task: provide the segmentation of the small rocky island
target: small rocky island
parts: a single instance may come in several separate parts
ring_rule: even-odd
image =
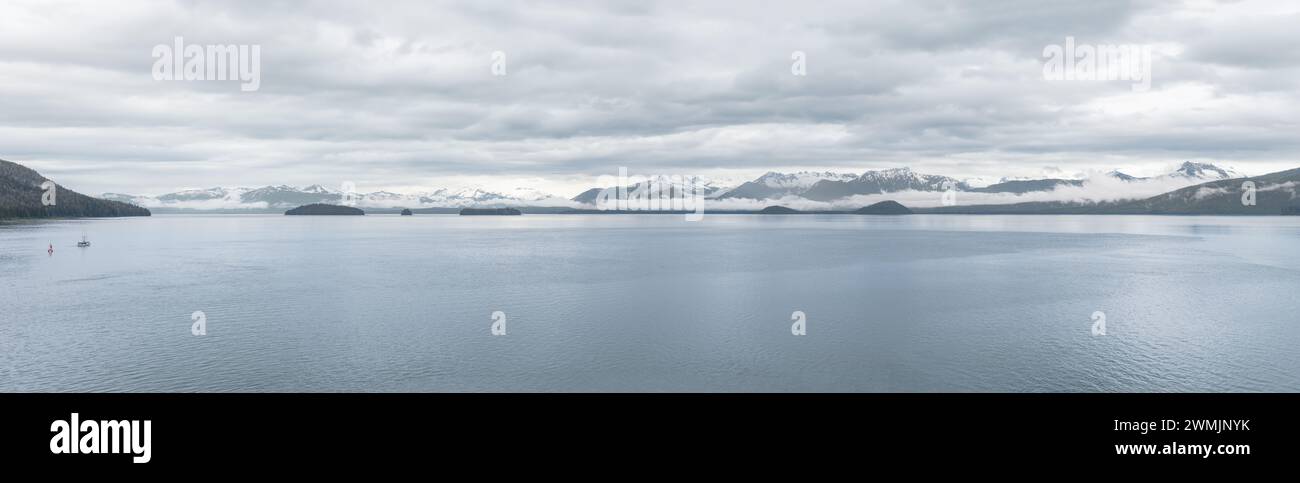
[[[462,216],[480,215],[497,216],[517,216],[522,214],[519,209],[511,208],[464,208],[458,214]]]
[[[886,200],[859,209],[853,212],[855,214],[878,215],[903,215],[912,214],[913,212],[902,204],[892,200]]]
[[[412,216],[413,212],[409,209],[402,209],[400,213],[401,216]]]
[[[353,207],[334,205],[319,203],[315,203],[297,207],[286,211],[284,215],[365,215],[363,210]]]
[[[798,214],[801,212],[799,211],[788,207],[775,205],[773,206],[768,206],[757,212],[759,214]]]

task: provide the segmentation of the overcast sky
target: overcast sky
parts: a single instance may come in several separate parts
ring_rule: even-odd
[[[1210,161],[1256,175],[1300,165],[1300,3],[1285,1],[1065,1],[878,2],[756,1],[442,2],[80,1],[0,1],[0,159],[22,162],[82,193],[160,194],[182,188],[354,182],[360,191],[410,191],[475,184],[491,188],[526,185],[569,197],[626,165],[635,174],[680,174],[744,180],[771,170],[807,169],[849,171],[908,166],[920,172],[966,177],[1065,175],[1121,168],[1133,174],[1157,174],[1185,160]],[[1153,47],[1151,90],[1136,93],[1129,81],[1045,81],[1043,49],[1069,37],[1082,44],[1133,44]],[[171,45],[177,35],[194,44],[260,45],[260,89],[243,93],[237,81],[159,81],[152,78],[155,45]],[[791,73],[794,51],[806,53],[806,76]],[[492,75],[494,51],[505,52],[505,76]]]

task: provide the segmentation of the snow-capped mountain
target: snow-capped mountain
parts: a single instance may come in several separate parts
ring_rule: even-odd
[[[786,174],[774,172],[768,172],[754,181],[775,188],[808,188],[821,180],[831,180],[848,181],[858,177],[852,173],[818,172],[801,171],[794,173]]]
[[[724,185],[713,180],[695,176],[681,179],[682,189],[692,191],[697,188],[703,191],[705,198],[716,198],[720,196],[725,196],[729,189]],[[587,205],[594,205],[601,192],[607,189],[614,189],[618,187],[599,187],[589,189],[572,198],[571,201]],[[639,189],[645,188],[650,181],[643,181],[627,187],[624,192],[629,194],[634,193]],[[655,180],[663,186],[671,186],[675,180],[665,177],[659,177]],[[675,188],[669,188],[670,193],[675,193]]]
[[[220,199],[237,199],[245,192],[250,190],[246,188],[218,188],[186,190],[167,194],[158,197],[159,200],[166,202],[202,201]]]
[[[1122,172],[1119,170],[1113,170],[1105,174],[1105,176],[1113,177],[1122,181],[1131,181],[1138,180],[1143,178],[1136,177]]]
[[[831,201],[850,196],[875,194],[905,191],[943,191],[949,189],[968,190],[969,186],[963,181],[947,176],[916,173],[909,168],[904,167],[882,170],[868,171],[854,179],[846,181],[834,180],[820,180],[800,196],[815,201]]]
[[[881,192],[894,192],[909,189],[920,191],[939,191],[949,189],[966,189],[967,185],[963,182],[955,178],[939,175],[919,174],[906,167],[883,170],[868,171],[851,182],[858,184],[862,184],[880,187]]]
[[[1183,163],[1173,171],[1164,175],[1151,178],[1133,176],[1118,170],[1109,171],[1106,175],[1125,181],[1133,181],[1164,178],[1184,179],[1188,182],[1198,182],[1242,178],[1246,175],[1230,168],[1223,168],[1210,163],[1200,163],[1187,161]]]
[[[474,187],[456,189],[440,189],[430,192],[417,195],[416,200],[423,206],[463,207],[468,206],[516,206],[526,204],[553,206],[567,203],[556,203],[563,200],[531,188],[517,187],[505,193],[489,191]]]
[[[327,203],[340,201],[343,196],[339,193],[334,193],[314,185],[310,187],[311,191],[300,189],[286,185],[259,188],[240,193],[240,201],[244,204],[263,204],[269,208],[289,207],[290,208],[313,203]]]
[[[147,208],[174,206],[184,206],[205,209],[237,208],[243,204],[242,195],[252,190],[245,188],[231,188],[213,187],[215,188],[186,190],[155,196],[150,196],[113,193],[106,193],[100,196],[101,199],[119,201]]]
[[[787,173],[769,172],[726,192],[717,198],[724,199],[737,198],[760,199],[776,199],[788,196],[796,196],[801,195],[817,183],[824,180],[845,181],[856,179],[856,175],[843,173],[802,171],[794,173]]]
[[[286,209],[313,203],[345,204],[352,203],[359,207],[382,208],[463,207],[470,206],[567,206],[573,203],[530,188],[517,188],[504,193],[490,191],[479,188],[439,189],[428,192],[408,194],[384,191],[350,194],[345,200],[345,193],[318,185],[301,188],[285,185],[256,188],[233,188],[217,187],[205,189],[186,190],[155,196],[143,196],[115,193],[104,193],[101,198],[149,208],[166,208],[204,210],[265,209]]]
[[[1167,175],[1171,177],[1181,177],[1204,181],[1227,179],[1233,179],[1245,177],[1246,176],[1230,168],[1222,168],[1210,163],[1200,163],[1188,161],[1179,166],[1175,171]]]

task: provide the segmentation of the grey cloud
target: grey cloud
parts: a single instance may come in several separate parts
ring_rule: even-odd
[[[1052,165],[1071,172],[1106,167],[1151,167],[1182,159],[1213,159],[1247,169],[1295,161],[1297,145],[1296,11],[1276,13],[1277,5],[1248,1],[1212,5],[1157,1],[1045,2],[898,1],[797,2],[392,2],[377,6],[359,2],[153,1],[69,8],[19,1],[0,5],[0,157],[37,165],[86,191],[139,192],[205,184],[304,184],[356,178],[381,186],[455,175],[574,178],[612,173],[619,165],[641,170],[729,170],[744,176],[787,167],[853,170],[904,165],[950,175],[1033,175]],[[1091,43],[1146,43],[1173,50],[1155,55],[1153,91],[1136,96],[1125,83],[1043,81],[1041,50],[1068,37]],[[262,90],[242,94],[233,82],[154,82],[149,76],[151,47],[179,35],[194,43],[262,44]],[[790,75],[790,53],[807,52],[808,77]],[[491,76],[491,52],[506,51],[508,76]]]

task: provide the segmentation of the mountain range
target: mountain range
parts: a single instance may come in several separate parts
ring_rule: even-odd
[[[973,186],[973,182],[943,175],[918,173],[908,167],[866,171],[860,174],[803,171],[791,173],[769,172],[732,188],[717,182],[698,177],[686,178],[687,187],[701,187],[707,199],[726,201],[802,200],[821,203],[831,203],[857,196],[904,192],[934,192],[952,189],[960,192],[1020,195],[1034,193],[1047,193],[1062,187],[1081,187],[1095,179],[1046,178],[1042,179],[1004,179],[986,186]],[[343,191],[314,185],[303,188],[280,185],[257,188],[233,188],[219,187],[181,191],[154,196],[105,193],[100,198],[161,210],[281,210],[314,203],[340,204],[345,200]],[[354,194],[355,205],[368,208],[402,208],[521,207],[580,208],[593,206],[601,191],[615,187],[593,187],[567,200],[529,188],[519,188],[506,192],[491,191],[478,188],[440,189],[411,194],[382,191]],[[1133,198],[1141,198],[1153,193],[1206,181],[1241,177],[1240,173],[1206,163],[1185,162],[1172,172],[1154,178],[1139,178],[1115,170],[1100,176],[1127,182],[1162,181],[1159,189],[1145,193],[1135,189]],[[647,184],[642,182],[626,187],[628,193]]]
[[[688,186],[700,186],[711,203],[720,203],[714,211],[756,212],[761,206],[788,205],[807,210],[855,209],[891,194],[922,193],[911,201],[897,197],[920,213],[1157,213],[1184,214],[1295,214],[1295,170],[1249,178],[1258,184],[1255,206],[1240,203],[1241,173],[1206,163],[1185,162],[1170,173],[1143,179],[1116,170],[1093,178],[1004,179],[985,186],[948,176],[917,173],[906,167],[867,171],[859,175],[829,172],[768,173],[732,188],[701,178],[687,178]],[[0,159],[0,217],[148,216],[151,208],[163,210],[262,211],[286,209],[315,203],[338,204],[345,201],[344,192],[317,185],[300,188],[284,185],[255,188],[206,188],[148,196],[106,193],[97,199],[57,186],[55,206],[41,204],[42,184],[49,181],[34,170]],[[568,200],[525,187],[503,192],[473,188],[433,190],[412,195],[383,191],[353,194],[356,207],[387,209],[413,208],[417,211],[438,212],[466,207],[530,207],[536,212],[561,212],[590,208],[603,188],[592,188]],[[958,206],[936,206],[928,193],[950,190],[969,193],[1012,195],[995,198],[966,195]],[[1108,197],[1089,198],[1078,194],[1099,183],[1109,190]],[[735,205],[726,205],[728,201],[758,202],[762,205]],[[631,192],[646,185],[641,183],[627,187]],[[854,197],[875,194],[876,199]]]
[[[907,191],[941,191],[952,190],[982,193],[1004,193],[1019,194],[1048,191],[1064,186],[1083,186],[1089,179],[1004,179],[997,183],[973,188],[969,182],[948,176],[916,173],[908,167],[868,171],[856,176],[829,172],[822,173],[804,172],[789,174],[771,172],[718,196],[719,199],[745,198],[758,200],[775,199],[792,196],[814,201],[830,202],[852,196],[880,194]],[[1243,177],[1239,172],[1206,163],[1185,162],[1176,169],[1160,178],[1183,181],[1189,184],[1205,181]],[[1154,179],[1135,177],[1116,170],[1103,175],[1123,181],[1140,181]]]
[[[310,204],[343,204],[345,192],[316,185],[300,188],[284,185],[255,188],[232,188],[218,187],[182,191],[155,196],[144,196],[105,192],[100,198],[147,207],[166,210],[280,210]],[[476,206],[570,206],[571,202],[528,188],[520,188],[504,193],[474,188],[440,189],[421,193],[406,194],[381,191],[366,193],[354,193],[348,198],[358,206],[381,208],[457,207]]]
[[[1252,214],[1275,215],[1300,215],[1300,199],[1296,188],[1300,185],[1300,168],[1249,178],[1248,182],[1253,185],[1253,198],[1248,205],[1245,197],[1247,189],[1243,187],[1247,180],[1239,179],[1219,180],[1187,187],[1146,199],[1119,203],[1114,213],[1200,215],[1243,215]]]
[[[812,172],[802,171],[789,174],[773,172],[769,172],[752,181],[746,182],[720,195],[721,199],[753,199],[757,200],[772,199],[778,199],[789,196],[799,196],[806,192],[813,186],[823,181],[846,182],[856,179],[856,175],[830,172]]]
[[[1107,201],[1094,203],[1048,202],[1034,202],[991,205],[943,206],[914,210],[921,213],[960,214],[1148,214],[1171,215],[1300,215],[1300,168],[1255,177],[1213,180],[1142,199]]]
[[[652,181],[660,184],[660,190],[666,190],[665,196],[674,197],[692,196],[696,190],[701,191],[705,199],[712,199],[729,192],[727,188],[711,180],[699,177],[688,177],[678,180],[665,177],[657,177],[652,180],[641,181],[625,187],[621,195],[624,199],[631,196],[639,189],[648,188]],[[571,201],[585,205],[595,205],[601,192],[607,190],[613,190],[609,196],[616,199],[620,196],[616,187],[600,187],[589,189],[570,199]]]

